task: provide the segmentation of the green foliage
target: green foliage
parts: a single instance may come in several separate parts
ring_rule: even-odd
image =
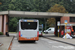
[[[64,7],[65,6],[58,4],[56,4],[47,11],[49,12],[57,12],[64,13],[68,13]]]
[[[0,35],[3,35],[2,31],[1,33],[0,31]]]
[[[10,30],[8,31],[13,32],[15,31],[16,33],[17,29],[17,22],[18,22],[20,18],[14,17],[10,17],[9,20],[9,28]]]
[[[68,13],[64,7],[65,6],[58,4],[56,4],[47,11],[49,12],[57,12],[64,13]],[[47,20],[47,24],[50,26],[55,26],[55,18],[48,18]]]
[[[22,0],[24,1],[20,0],[0,0],[0,11],[14,10],[21,11],[34,11],[41,12],[39,11],[44,12],[48,11],[48,9],[49,9],[56,4],[58,4],[63,5],[68,12],[73,13],[75,12],[75,0],[70,1],[72,0]]]
[[[49,18],[47,19],[47,23],[50,27],[54,27],[55,25],[55,18]]]

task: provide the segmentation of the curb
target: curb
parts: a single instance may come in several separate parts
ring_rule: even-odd
[[[74,46],[75,46],[75,44],[73,44],[66,42],[54,39],[45,37],[43,35],[43,37],[51,40],[56,41],[67,44]]]
[[[15,36],[14,35],[10,43],[8,50],[11,50],[12,43]]]

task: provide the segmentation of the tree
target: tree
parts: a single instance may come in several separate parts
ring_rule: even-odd
[[[75,0],[61,0],[59,3],[59,4],[64,6],[66,10],[70,13],[75,13]]]
[[[47,11],[49,12],[57,12],[64,13],[68,13],[64,7],[65,6],[58,4],[56,4]]]
[[[12,16],[9,20],[9,28],[12,28],[8,31],[12,32],[17,31],[17,25],[18,19],[15,17],[12,18]]]
[[[55,25],[55,18],[48,18],[47,21],[48,26],[50,27],[54,27]]]
[[[50,8],[47,12],[57,12],[64,13],[68,13],[64,7],[64,6],[59,4],[55,4],[54,6]],[[55,18],[48,18],[47,20],[47,24],[49,24],[49,26],[54,26],[55,24]]]

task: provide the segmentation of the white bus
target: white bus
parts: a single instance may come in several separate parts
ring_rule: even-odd
[[[39,36],[42,36],[43,26],[41,25],[39,25]]]
[[[17,35],[18,41],[34,41],[34,42],[38,40],[39,40],[39,21],[37,20],[32,20],[24,19],[20,19],[18,23],[18,37]]]

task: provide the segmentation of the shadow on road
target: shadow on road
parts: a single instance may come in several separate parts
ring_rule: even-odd
[[[25,44],[37,44],[36,41],[21,41],[18,43]]]

